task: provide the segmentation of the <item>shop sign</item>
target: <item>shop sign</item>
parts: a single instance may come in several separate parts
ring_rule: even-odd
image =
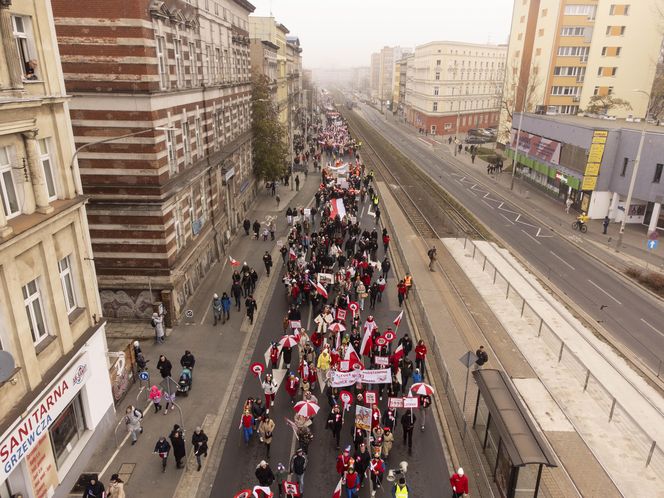
[[[236,168],[232,167],[225,173],[224,178],[225,183],[235,175],[235,169]]]
[[[53,490],[58,486],[59,482],[55,462],[53,457],[53,453],[50,447],[48,438],[42,438],[30,452],[27,456],[28,470],[32,483],[32,487],[36,498],[45,498],[51,495]]]
[[[608,132],[605,130],[594,130],[584,174],[581,190],[588,191],[593,191],[596,187],[597,180],[603,158]]]
[[[563,183],[567,184],[568,181],[567,176],[559,171],[557,171],[556,174],[556,179]]]
[[[511,148],[528,155],[553,164],[559,164],[561,149],[561,143],[557,141],[545,138],[536,134],[532,134],[522,130],[519,132],[514,127],[511,131]],[[517,145],[517,134],[520,142]]]
[[[595,189],[597,181],[598,176],[584,176],[581,188],[581,190],[586,191],[592,191]]]
[[[90,366],[88,354],[84,352],[72,365],[58,381],[50,386],[39,400],[28,409],[18,422],[13,425],[0,439],[0,482],[4,482],[12,472],[48,432],[49,428],[59,415],[73,399],[85,384],[90,375]]]

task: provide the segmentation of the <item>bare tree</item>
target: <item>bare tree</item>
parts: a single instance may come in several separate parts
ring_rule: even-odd
[[[513,113],[515,109],[515,103],[520,100],[519,97],[523,98],[523,110],[526,112],[534,112],[538,103],[543,101],[541,80],[541,76],[539,72],[539,66],[533,64],[530,68],[527,83],[524,89],[518,86],[520,73],[519,60],[515,55],[505,76],[505,82],[501,104],[501,110],[508,118],[504,120],[501,120],[498,132],[498,141],[502,143],[509,141],[510,133],[512,126]],[[520,108],[515,110],[519,113],[522,109]],[[523,92],[526,94],[522,96]]]
[[[606,115],[610,110],[617,109],[622,109],[631,110],[632,108],[631,104],[626,100],[618,98],[611,94],[605,95],[594,95],[590,98],[587,106],[584,112],[586,113],[593,114]]]

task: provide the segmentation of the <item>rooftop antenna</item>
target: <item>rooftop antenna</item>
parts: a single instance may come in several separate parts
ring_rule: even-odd
[[[270,16],[271,17],[273,17],[272,6],[272,0],[270,0],[269,4]]]

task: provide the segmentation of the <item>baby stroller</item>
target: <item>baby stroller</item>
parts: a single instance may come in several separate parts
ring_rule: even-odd
[[[187,397],[192,385],[192,374],[190,368],[183,368],[178,381],[178,393],[182,393],[182,394]]]

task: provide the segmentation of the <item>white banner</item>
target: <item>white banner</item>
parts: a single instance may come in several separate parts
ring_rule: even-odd
[[[391,368],[385,368],[387,369],[364,370],[355,370],[347,372],[332,371],[331,382],[331,387],[344,387],[353,385],[358,381],[364,384],[380,384],[391,383]]]

